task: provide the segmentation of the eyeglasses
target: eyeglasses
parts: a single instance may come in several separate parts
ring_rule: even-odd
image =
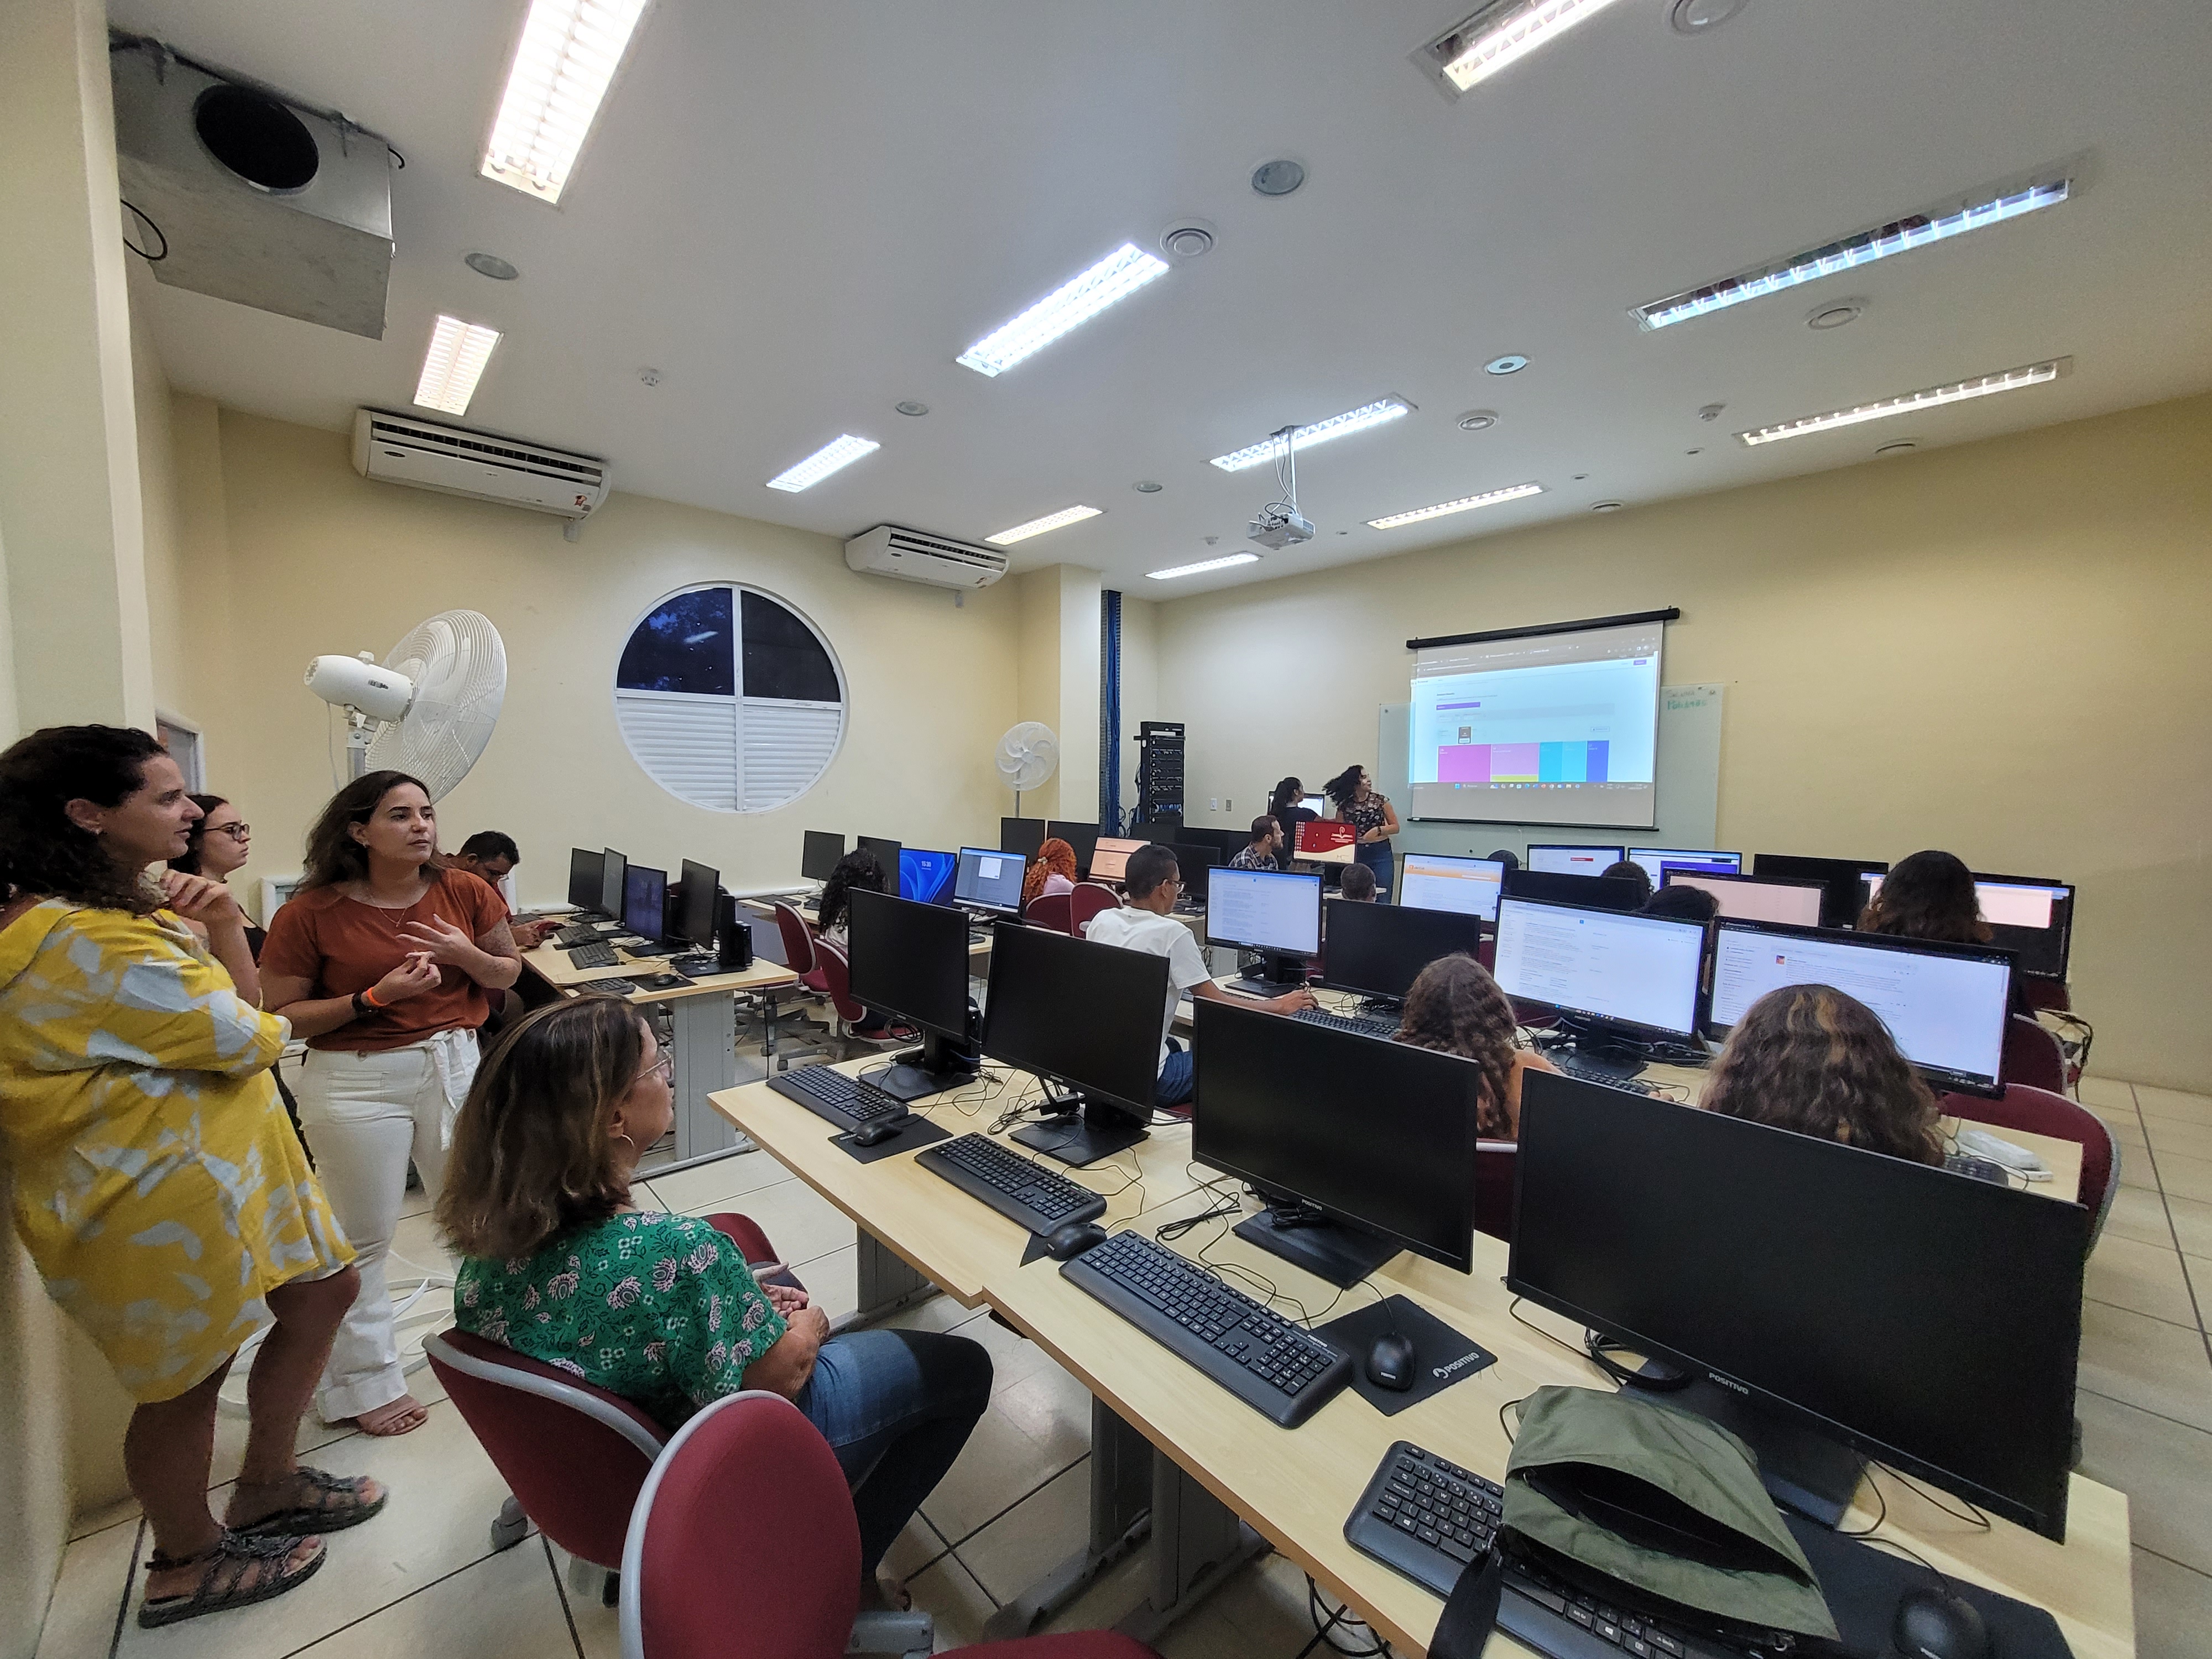
[[[664,1081],[672,1085],[673,1077],[673,1055],[664,1051],[655,1061],[639,1073],[633,1082],[641,1082],[657,1072]]]
[[[251,834],[251,825],[241,821],[232,823],[207,827],[205,833],[228,835],[236,841],[243,842],[249,838]]]

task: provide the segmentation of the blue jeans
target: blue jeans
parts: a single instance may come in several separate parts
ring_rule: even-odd
[[[1194,1097],[1194,1055],[1171,1036],[1167,1040],[1170,1050],[1159,1072],[1155,1098],[1156,1107],[1168,1109],[1188,1104]]]
[[[1391,843],[1387,841],[1380,843],[1361,843],[1355,846],[1355,857],[1358,863],[1369,868],[1374,875],[1376,888],[1376,897],[1377,902],[1389,902],[1394,872],[1394,859]]]
[[[860,1535],[863,1576],[872,1575],[891,1544],[954,1462],[989,1402],[994,1367],[988,1350],[971,1340],[951,1334],[895,1329],[867,1329],[834,1337],[822,1346],[811,1376],[794,1402],[828,1440],[850,1485]]]

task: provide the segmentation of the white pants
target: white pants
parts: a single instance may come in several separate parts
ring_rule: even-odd
[[[453,1125],[475,1073],[479,1052],[473,1031],[448,1030],[414,1046],[381,1052],[309,1050],[298,1080],[301,1121],[326,1196],[356,1255],[360,1291],[337,1330],[316,1401],[322,1418],[334,1423],[359,1416],[398,1400],[407,1392],[397,1346],[385,1265],[403,1204],[410,1157],[432,1200],[439,1195]]]

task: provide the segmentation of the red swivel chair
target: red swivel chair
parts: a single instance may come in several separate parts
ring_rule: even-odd
[[[2000,1100],[1960,1093],[1944,1094],[1940,1103],[1945,1114],[2002,1131],[2007,1128],[2076,1142],[2083,1149],[2079,1201],[2093,1211],[2092,1247],[2099,1236],[2119,1186],[2120,1150],[2110,1127],[2094,1112],[2053,1091],[2008,1082]]]
[[[790,1402],[774,1394],[748,1391],[719,1400],[689,1420],[662,1452],[634,1506],[622,1563],[619,1626],[623,1659],[832,1659],[847,1653],[895,1655],[922,1659],[933,1650],[933,1625],[927,1613],[854,1613],[860,1559],[859,1534],[846,1480],[825,1439]],[[1085,1632],[962,1649],[974,1659],[1158,1659],[1153,1650],[1114,1632]]]
[[[2070,991],[2065,980],[2036,975],[2021,975],[2015,979],[2030,1006],[2039,1011],[2070,1012]]]
[[[2014,1014],[2007,1020],[2001,1059],[2001,1079],[2006,1085],[2021,1085],[2063,1095],[2069,1085],[2064,1053],[2057,1036],[2038,1021],[2026,1015]]]
[[[787,902],[777,901],[773,907],[785,953],[786,965],[800,978],[801,983],[818,994],[827,989],[820,977],[815,954],[815,933],[797,910]]]
[[[1083,937],[1090,921],[1105,911],[1121,908],[1121,899],[1108,885],[1094,881],[1085,881],[1077,884],[1068,896],[1070,902],[1070,932],[1078,937]]]
[[[1023,914],[1023,920],[1030,925],[1073,935],[1072,893],[1041,896],[1030,902]]]
[[[817,968],[823,976],[826,997],[837,1024],[831,1035],[833,1041],[844,1047],[856,1045],[862,1053],[883,1042],[913,1041],[912,1037],[872,1039],[854,1036],[852,1030],[867,1017],[868,1008],[851,994],[849,957],[846,948],[828,939],[817,939],[815,945]]]
[[[1516,1141],[1479,1139],[1475,1168],[1475,1231],[1488,1236],[1510,1243],[1514,1217]]]

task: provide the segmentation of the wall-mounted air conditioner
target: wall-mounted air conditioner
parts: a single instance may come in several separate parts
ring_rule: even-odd
[[[883,524],[845,543],[846,562],[852,570],[925,584],[958,589],[976,589],[993,584],[1006,574],[1009,562],[1005,555],[995,550],[897,526]]]
[[[607,462],[520,440],[428,422],[410,416],[365,408],[356,411],[352,462],[364,477],[501,503],[580,520],[602,505],[611,488]]]

